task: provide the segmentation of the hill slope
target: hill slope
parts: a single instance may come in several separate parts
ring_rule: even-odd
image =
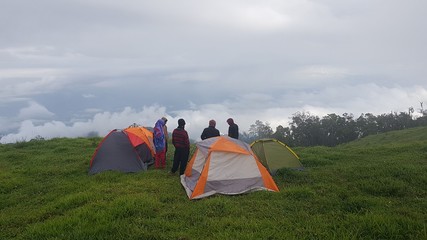
[[[417,128],[372,136],[347,144],[331,148],[325,147],[295,148],[307,170],[303,171],[281,170],[275,180],[281,191],[276,193],[262,191],[238,196],[217,196],[195,201],[189,201],[176,175],[169,175],[166,170],[149,169],[146,173],[126,174],[115,172],[106,172],[92,176],[87,175],[90,160],[100,138],[92,138],[40,140],[23,143],[0,145],[0,239],[24,239],[50,238],[69,239],[200,239],[204,238],[213,239],[426,239],[427,206],[426,195],[427,175],[427,128]],[[173,150],[172,146],[168,153],[168,167],[170,167]]]
[[[419,143],[423,143],[427,142],[427,127],[416,127],[418,128],[413,128],[397,131],[392,131],[385,133],[375,135],[371,135],[361,139],[352,142],[346,145],[357,147],[375,146],[377,147],[382,145],[399,144],[403,144],[407,143],[410,144]]]

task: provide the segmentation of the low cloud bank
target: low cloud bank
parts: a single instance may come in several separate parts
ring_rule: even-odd
[[[427,90],[420,86],[416,86],[408,88],[403,88],[396,86],[387,88],[372,84],[363,84],[355,86],[346,86],[327,88],[322,91],[311,93],[297,92],[284,95],[277,99],[265,94],[254,94],[240,95],[233,100],[229,99],[219,103],[198,105],[190,101],[189,109],[175,110],[167,110],[166,106],[156,105],[145,106],[140,109],[125,107],[122,111],[116,112],[103,111],[105,112],[88,111],[84,114],[93,113],[92,117],[67,122],[52,120],[52,117],[57,116],[39,104],[34,102],[20,111],[20,115],[33,116],[44,116],[45,118],[17,120],[19,127],[15,128],[15,132],[9,132],[0,139],[0,143],[12,143],[39,138],[49,139],[60,137],[84,137],[97,135],[103,137],[110,131],[114,129],[123,129],[134,123],[151,128],[159,118],[166,116],[169,120],[167,124],[169,132],[176,128],[178,119],[183,117],[187,123],[186,128],[192,140],[199,140],[201,132],[207,127],[210,119],[216,119],[217,127],[222,134],[227,134],[228,126],[225,120],[232,116],[238,125],[241,133],[248,132],[249,128],[257,119],[269,124],[274,131],[278,125],[288,126],[293,114],[300,112],[305,112],[322,117],[328,114],[333,113],[340,115],[344,113],[351,113],[356,118],[363,113],[371,113],[375,115],[393,112],[407,112],[409,107],[414,107],[417,112],[419,110],[417,106],[423,99],[427,99]],[[0,121],[9,126],[8,119],[2,118]],[[14,124],[18,118],[11,119]]]
[[[85,121],[80,121],[69,124],[59,121],[51,121],[36,125],[34,120],[24,120],[16,133],[11,133],[4,136],[0,139],[0,143],[13,143],[19,141],[27,141],[39,137],[46,139],[61,137],[85,137],[91,135],[96,135],[103,136],[113,129],[120,129],[125,128],[134,123],[146,126],[152,126],[156,119],[165,115],[165,107],[153,106],[145,107],[140,111],[137,111],[129,107],[125,107],[123,111],[114,113],[108,112],[104,112],[95,114],[92,119]]]
[[[163,116],[168,117],[168,131],[171,132],[177,127],[177,122],[180,117],[186,120],[186,127],[191,139],[200,140],[200,135],[204,128],[207,127],[210,119],[215,119],[217,123],[217,127],[221,134],[227,134],[228,126],[225,120],[232,116],[239,125],[241,133],[248,130],[250,125],[259,119],[263,121],[269,118],[272,125],[287,124],[288,118],[291,112],[290,109],[267,109],[263,112],[255,111],[246,111],[236,115],[231,113],[232,111],[223,105],[217,104],[202,105],[195,109],[174,111],[168,113],[165,107],[156,105],[143,107],[143,109],[137,110],[130,107],[126,107],[120,112],[104,112],[95,114],[92,118],[85,121],[78,121],[67,124],[61,121],[48,121],[43,123],[39,123],[35,120],[26,120],[22,121],[19,128],[16,133],[10,133],[4,136],[0,139],[0,143],[12,143],[31,140],[37,138],[48,139],[62,137],[84,137],[97,135],[103,137],[110,131],[114,129],[123,129],[135,123],[147,127],[153,127],[156,121]]]

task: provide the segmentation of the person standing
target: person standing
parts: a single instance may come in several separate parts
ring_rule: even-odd
[[[168,120],[166,117],[162,117],[162,120],[164,120],[165,124],[163,127],[163,131],[165,136],[165,156],[166,156],[168,149],[168,136],[169,138],[168,133],[167,126],[166,124]]]
[[[186,122],[182,118],[178,120],[178,127],[172,131],[172,144],[174,145],[175,149],[172,170],[171,168],[171,173],[173,174],[177,171],[179,166],[179,171],[180,175],[184,174],[187,164],[189,156],[190,144],[188,134],[186,130],[184,129]]]
[[[162,119],[157,120],[157,121],[153,130],[153,141],[155,148],[156,152],[155,157],[155,168],[165,168],[166,166],[166,156],[165,135],[164,131],[165,121]]]
[[[203,130],[202,134],[201,135],[201,139],[204,140],[208,138],[219,136],[220,136],[220,134],[219,130],[215,128],[216,124],[216,121],[212,119],[212,120],[209,121],[209,126]]]
[[[236,124],[232,118],[228,118],[230,119],[227,119],[227,123],[229,124],[228,132],[228,136],[232,138],[238,139],[239,135],[238,125]]]

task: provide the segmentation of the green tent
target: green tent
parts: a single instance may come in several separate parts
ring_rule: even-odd
[[[261,163],[269,170],[271,174],[275,174],[277,170],[283,168],[304,169],[297,155],[290,147],[283,143],[275,139],[259,139],[261,140],[254,141],[251,145],[252,150],[258,158]]]

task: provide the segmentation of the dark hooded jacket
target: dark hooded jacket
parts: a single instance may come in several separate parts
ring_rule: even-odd
[[[210,126],[206,128],[202,131],[201,138],[202,140],[213,137],[220,136],[220,133],[218,129],[217,130],[214,126]]]
[[[229,123],[228,136],[232,138],[238,139],[239,135],[238,125],[234,123],[234,120],[230,118],[227,121],[228,125]]]

